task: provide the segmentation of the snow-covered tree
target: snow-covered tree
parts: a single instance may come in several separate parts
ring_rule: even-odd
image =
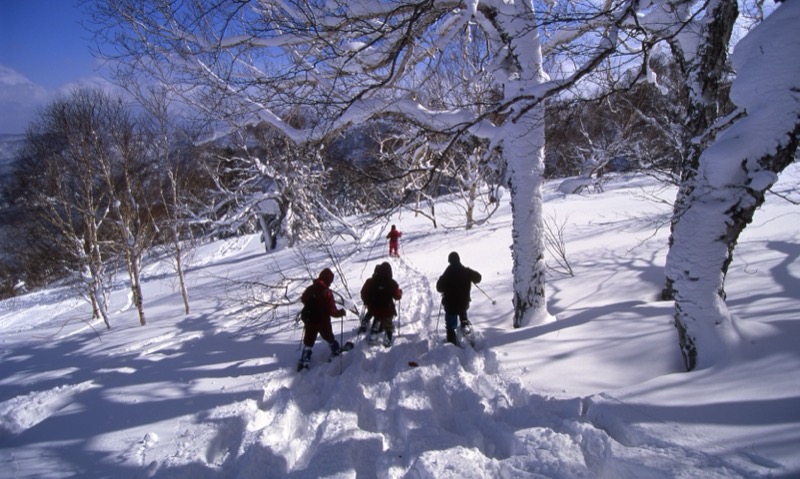
[[[155,164],[150,138],[142,129],[139,120],[119,98],[98,90],[76,89],[68,96],[57,100],[46,107],[29,127],[24,151],[15,168],[15,204],[26,216],[27,238],[34,234],[39,238],[25,247],[50,254],[46,267],[56,272],[48,276],[50,280],[73,276],[92,308],[94,318],[102,318],[108,329],[110,325],[107,303],[118,267],[123,266],[128,275],[132,306],[136,308],[141,326],[146,324],[141,283],[141,270],[144,257],[157,238],[157,219],[162,209],[158,193],[162,177]]]
[[[393,205],[399,202],[413,209],[416,215],[423,215],[431,220],[434,227],[438,227],[435,211],[435,198],[443,194],[454,194],[461,198],[465,215],[464,226],[469,229],[488,220],[499,206],[500,174],[496,160],[486,153],[487,142],[468,135],[457,143],[442,142],[442,135],[432,135],[411,125],[407,125],[384,140],[378,158],[383,165],[391,165],[395,175],[389,182],[395,192]]]
[[[630,170],[643,171],[663,177],[670,183],[677,183],[675,173],[682,157],[684,129],[685,103],[680,96],[682,81],[676,63],[662,53],[650,57],[648,67],[657,73],[657,83],[643,82],[633,77],[631,72],[609,87],[607,95],[595,100],[564,99],[552,100],[547,107],[548,122],[547,137],[547,177],[581,176],[574,184],[580,186],[591,185],[593,181],[582,181],[609,171]]]
[[[397,115],[425,130],[449,136],[454,145],[466,134],[488,140],[487,153],[502,158],[513,214],[514,327],[519,327],[546,319],[545,272],[541,190],[544,167],[544,98],[565,91],[602,66],[607,72],[639,67],[649,44],[634,37],[646,32],[637,21],[641,8],[654,8],[652,2],[548,2],[540,7],[530,0],[337,0],[321,1],[287,0],[234,1],[102,0],[95,3],[94,18],[106,27],[99,31],[98,43],[106,56],[118,61],[120,75],[149,75],[170,86],[188,102],[217,119],[239,124],[267,122],[297,143],[319,140],[325,135],[378,116]],[[487,91],[497,92],[482,103],[466,105],[454,94],[435,104],[419,92],[440,78],[437,73],[452,50],[460,51],[466,43],[472,46],[470,54],[479,72],[472,80],[491,83]],[[289,120],[295,112],[308,107],[315,109],[315,122],[296,127]],[[624,55],[611,62],[620,40],[625,40]],[[579,91],[591,91],[595,83],[587,81]]]
[[[76,90],[67,98],[57,100],[46,107],[28,128],[26,145],[17,168],[18,174],[24,176],[26,185],[19,203],[29,216],[29,220],[38,226],[38,233],[50,243],[56,245],[61,255],[52,260],[64,260],[61,264],[52,266],[76,276],[84,295],[91,304],[94,318],[102,318],[108,329],[110,325],[107,303],[112,281],[111,265],[114,258],[115,233],[112,228],[113,220],[112,208],[115,200],[108,181],[112,156],[116,156],[117,148],[108,133],[116,113],[115,104],[110,98],[96,91]]]
[[[675,202],[672,229],[682,215],[695,184],[694,180],[698,170],[700,156],[711,139],[709,128],[719,118],[724,115],[728,100],[728,89],[726,75],[729,69],[728,50],[739,11],[737,1],[714,0],[691,16],[691,8],[695,2],[684,2],[671,10],[674,17],[671,23],[679,25],[681,17],[692,17],[683,31],[668,30],[668,40],[684,79],[683,96],[687,105],[684,133],[684,151],[677,169],[680,178],[678,195]],[[668,275],[662,298],[674,299],[672,280]],[[674,243],[672,237],[668,243]]]
[[[179,161],[180,155],[173,155],[177,142],[176,128],[171,121],[169,111],[170,102],[167,90],[163,88],[135,89],[139,102],[147,111],[146,129],[151,141],[148,149],[161,177],[166,177],[159,184],[157,191],[161,214],[154,216],[156,224],[154,226],[160,237],[158,244],[165,249],[172,262],[178,281],[178,285],[183,302],[185,315],[190,313],[190,305],[187,285],[185,277],[185,265],[187,252],[186,243],[191,239],[188,226],[183,219],[188,216],[183,202],[184,196],[185,171],[190,169]]]
[[[778,6],[775,11],[738,43],[731,59],[736,76],[731,87],[730,98],[736,108],[734,112],[709,125],[704,140],[707,145],[699,156],[696,169],[687,188],[682,189],[686,196],[680,199],[681,208],[673,229],[672,244],[667,258],[666,271],[674,292],[676,308],[676,325],[687,369],[708,367],[725,355],[740,342],[738,331],[725,303],[724,281],[739,236],[765,199],[765,194],[775,182],[779,173],[796,159],[800,134],[800,44],[796,29],[800,21],[800,2],[788,1]]]
[[[94,159],[100,172],[100,180],[104,182],[110,199],[109,225],[113,230],[113,240],[109,243],[115,256],[119,256],[125,265],[128,275],[132,302],[138,313],[140,325],[146,325],[141,282],[142,260],[147,251],[155,243],[156,231],[150,202],[158,199],[150,197],[153,191],[148,185],[157,184],[158,172],[154,167],[147,141],[127,110],[119,103],[109,99],[107,108],[108,114],[102,117],[99,127],[105,130],[104,136],[108,136],[107,151],[97,155]],[[94,103],[102,105],[105,100],[101,98]]]
[[[207,234],[212,237],[224,237],[261,230],[267,251],[276,249],[278,239],[291,245],[309,238],[318,229],[322,217],[335,208],[329,204],[325,195],[326,166],[321,155],[321,149],[311,145],[299,145],[290,141],[279,131],[266,124],[245,127],[212,143],[207,142],[197,149],[197,156],[209,183],[206,194],[210,200],[204,198],[194,209],[196,224],[202,224]]]

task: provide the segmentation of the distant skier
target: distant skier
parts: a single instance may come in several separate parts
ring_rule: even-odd
[[[463,265],[457,252],[451,252],[448,257],[448,266],[438,280],[436,286],[437,291],[442,293],[442,303],[444,307],[447,339],[450,343],[457,344],[456,328],[460,320],[461,329],[464,334],[470,334],[472,329],[467,312],[469,308],[471,286],[480,282],[482,278],[479,273]]]
[[[403,233],[396,229],[396,225],[392,225],[390,231],[386,237],[389,241],[389,257],[399,257],[399,239]]]
[[[368,312],[375,317],[371,328],[369,340],[374,342],[382,329],[385,333],[384,347],[392,346],[394,329],[392,321],[397,312],[394,301],[402,299],[402,291],[397,283],[392,277],[392,268],[388,262],[383,262],[376,269],[375,274],[364,283],[361,292],[361,296],[365,301]]]
[[[320,272],[319,276],[311,285],[306,288],[301,297],[304,307],[301,313],[304,324],[303,349],[298,366],[298,370],[308,367],[314,345],[318,334],[329,344],[332,353],[335,357],[342,352],[333,332],[331,317],[341,317],[345,316],[345,310],[337,307],[334,300],[333,295],[329,288],[334,279],[334,274],[330,269],[326,268]]]

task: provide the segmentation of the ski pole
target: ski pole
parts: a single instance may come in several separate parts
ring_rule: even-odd
[[[359,325],[357,331],[357,338],[360,339],[362,332],[362,326],[363,326],[366,313],[366,305],[364,305],[361,310],[361,311],[358,315]]]
[[[297,325],[301,323],[303,324],[301,332],[298,346],[298,350],[302,350],[304,336],[305,330],[305,323],[303,323],[300,319],[300,312],[298,312],[295,319],[295,331],[297,331]]]
[[[400,336],[400,322],[401,324],[400,317],[400,313],[403,312],[403,308],[400,305],[400,301],[398,301],[397,304],[397,335]]]
[[[440,302],[439,306],[439,310],[437,314],[437,319],[436,326],[435,330],[437,335],[437,341],[439,337],[438,334],[438,329],[439,321],[441,316],[441,312],[442,306]]]
[[[344,343],[343,340],[343,327],[344,315],[340,317],[340,349]]]
[[[340,349],[339,353],[340,361],[339,359],[340,365],[340,375],[343,374],[343,370],[342,355],[341,348],[342,348],[344,344],[343,339],[343,328],[344,314],[340,319],[340,343],[339,347]]]
[[[401,314],[401,304],[399,300],[398,299],[397,306],[398,306],[397,311],[398,311],[397,318],[397,335],[399,338],[400,334],[400,328],[401,320],[400,322]]]
[[[496,303],[496,301],[491,297],[477,284],[475,284],[476,288],[482,292],[492,303],[494,306]]]

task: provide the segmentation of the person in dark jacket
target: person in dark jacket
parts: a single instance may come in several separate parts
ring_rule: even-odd
[[[436,286],[438,292],[442,293],[442,302],[445,312],[445,318],[447,341],[457,345],[456,328],[459,322],[464,333],[469,334],[472,330],[467,312],[469,308],[471,287],[473,283],[478,284],[482,278],[478,272],[463,265],[457,252],[451,252],[448,257],[448,266],[438,280]]]
[[[360,292],[362,302],[365,306],[365,313],[360,323],[358,334],[364,334],[370,326],[374,314],[366,307],[369,301],[368,295],[372,284],[378,274],[381,265],[376,265],[371,277],[366,280]]]
[[[334,273],[326,267],[320,273],[318,277],[302,294],[301,301],[309,310],[309,318],[304,326],[303,345],[304,345],[298,369],[307,368],[310,361],[312,350],[318,335],[329,344],[331,351],[334,356],[341,353],[341,348],[333,332],[331,317],[341,317],[345,316],[345,310],[337,307],[332,293],[329,288],[334,279]]]
[[[381,330],[385,331],[384,347],[391,347],[393,340],[393,326],[392,321],[397,312],[394,301],[402,299],[402,292],[397,282],[393,279],[391,265],[386,261],[377,266],[375,272],[372,277],[367,279],[361,290],[361,296],[365,303],[367,310],[374,318],[370,334],[370,340],[374,340]]]
[[[390,257],[399,257],[399,239],[403,234],[398,230],[397,230],[395,225],[391,225],[391,229],[386,238],[389,240],[389,253]]]

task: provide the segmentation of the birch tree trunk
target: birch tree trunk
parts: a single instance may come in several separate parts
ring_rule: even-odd
[[[800,142],[800,64],[796,61],[800,54],[800,39],[793,32],[800,19],[800,2],[783,3],[763,22],[738,43],[731,61],[738,74],[731,87],[731,99],[739,109],[719,128],[714,140],[699,158],[699,167],[683,212],[675,223],[672,246],[667,257],[666,272],[675,294],[675,322],[687,370],[710,367],[740,343],[735,323],[725,303],[725,279],[739,237],[765,199],[765,194],[777,180],[779,173],[795,160]]]
[[[684,155],[678,167],[681,179],[673,208],[673,215],[669,245],[673,245],[675,228],[678,220],[684,213],[695,185],[700,156],[710,140],[708,133],[709,127],[720,117],[722,106],[727,100],[727,91],[722,84],[728,68],[728,49],[734,24],[738,16],[738,2],[726,0],[715,0],[707,6],[707,13],[699,24],[698,45],[691,44],[685,45],[676,39],[670,42],[673,51],[685,78],[684,93],[686,97],[687,115],[686,128],[684,132]],[[663,300],[674,300],[673,282],[668,276],[661,295]]]
[[[542,184],[544,164],[544,131],[543,108],[537,107],[524,115],[515,125],[506,127],[509,146],[504,152],[508,169],[513,221],[512,232],[512,245],[514,292],[513,298],[514,312],[513,326],[517,328],[544,321],[548,316],[545,291],[546,281],[545,247],[543,240],[543,207]]]
[[[520,111],[512,108],[511,116],[503,127],[503,155],[506,161],[512,208],[512,248],[514,288],[513,302],[514,308],[513,327],[518,328],[544,321],[549,315],[546,305],[546,272],[543,218],[542,210],[543,206],[542,184],[544,176],[545,121],[543,100],[525,107]],[[543,65],[542,49],[538,29],[530,27],[536,24],[532,3],[521,1],[507,7],[508,20],[505,26],[511,40],[510,47],[514,52],[513,57],[520,71],[518,76],[510,75],[504,85],[504,96],[510,100],[533,92],[546,81]]]
[[[675,325],[678,331],[679,345],[687,371],[712,366],[740,343],[734,322],[725,302],[725,280],[739,236],[751,221],[755,212],[764,202],[766,192],[772,185],[781,171],[794,161],[800,134],[800,121],[789,136],[793,139],[775,154],[756,160],[764,171],[774,173],[773,180],[759,188],[752,188],[752,172],[742,169],[744,181],[721,188],[712,185],[706,180],[699,177],[695,188],[687,199],[688,206],[675,226],[672,245],[667,256],[666,271],[675,295]]]

